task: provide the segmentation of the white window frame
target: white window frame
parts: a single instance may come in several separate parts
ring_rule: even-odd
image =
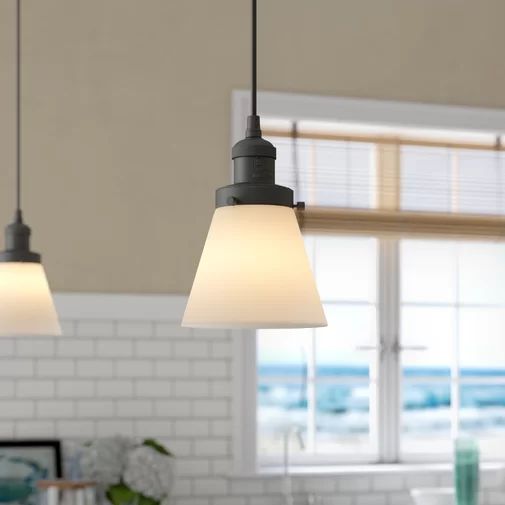
[[[258,92],[259,111],[261,115],[294,121],[308,120],[337,121],[408,127],[461,130],[494,134],[505,131],[505,110],[464,107],[332,97],[326,97],[274,92]],[[234,406],[234,466],[236,472],[246,474],[259,472],[256,445],[256,398],[257,392],[256,369],[256,340],[254,330],[233,331],[234,345]],[[388,350],[398,346],[399,330],[399,317],[398,240],[381,238],[379,242],[379,303],[388,305],[388,311],[383,306],[379,306],[379,337],[381,345]],[[379,389],[378,406],[379,426],[381,431],[378,435],[379,452],[382,456],[381,463],[394,463],[399,452],[399,427],[395,425],[400,415],[390,416],[391,412],[399,412],[400,367],[390,363],[384,367],[384,360],[398,360],[398,352],[385,352],[382,357],[383,365],[379,367],[378,381],[385,386]],[[243,138],[246,118],[250,109],[250,91],[239,90],[232,93],[231,123],[231,145]],[[293,463],[308,465],[335,465],[335,457],[301,459]],[[440,455],[425,455],[419,461],[441,461]]]

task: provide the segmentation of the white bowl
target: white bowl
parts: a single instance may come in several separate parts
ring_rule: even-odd
[[[411,490],[411,495],[413,500],[416,505],[455,505],[455,493],[454,488],[418,488]]]

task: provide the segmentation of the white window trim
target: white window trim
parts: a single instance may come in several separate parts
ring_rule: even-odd
[[[330,97],[263,91],[258,93],[259,114],[266,116],[297,121],[306,120],[339,121],[362,123],[374,123],[391,126],[462,130],[487,133],[505,132],[505,109],[476,108],[350,98]],[[234,331],[234,452],[234,472],[245,476],[260,472],[256,454],[256,346],[255,331]],[[393,395],[384,394],[392,388],[400,388],[400,380],[394,366],[382,367],[380,381],[389,386],[382,388],[382,397],[379,401],[379,414],[383,431],[379,436],[379,451],[383,456],[385,463],[392,462],[398,451],[398,428],[390,425],[393,421],[387,412],[397,412],[400,407],[397,400],[393,406],[390,398],[399,398],[399,394]],[[231,145],[244,137],[245,121],[250,109],[250,91],[236,90],[232,94],[231,121]],[[380,337],[396,340],[398,333],[398,314],[396,309],[388,312],[381,311],[379,333]],[[384,290],[379,298],[383,301],[391,297],[397,297],[398,281],[385,283],[379,280],[379,289]],[[393,254],[398,254],[396,241],[383,241],[381,247],[391,248],[387,254],[380,254],[380,258],[391,258]],[[320,465],[334,465],[334,458],[321,458],[310,462]],[[379,269],[381,277],[390,270],[387,264],[382,264]],[[384,359],[397,359],[397,353],[385,353]],[[382,341],[383,346],[395,343]],[[438,461],[440,457],[433,456],[432,461]],[[396,308],[399,304],[390,304]],[[364,470],[370,466],[361,466]]]

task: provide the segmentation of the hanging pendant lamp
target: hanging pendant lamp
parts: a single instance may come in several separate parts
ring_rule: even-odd
[[[17,0],[16,13],[17,19],[16,48],[16,110],[17,128],[16,151],[16,208],[13,222],[6,227],[5,234],[5,250],[0,253],[0,336],[39,335],[60,335],[61,331],[40,255],[30,250],[30,238],[31,230],[23,221],[21,207],[21,27],[21,0]]]
[[[260,120],[257,114],[256,49],[256,0],[252,0],[252,109],[247,121],[246,138],[238,142],[231,151],[234,164],[234,183],[218,189],[216,193],[216,208],[181,325],[189,327],[228,328],[303,328],[327,326],[326,320],[308,260],[294,210],[293,190],[275,184],[275,167],[276,149],[272,144],[261,137]]]

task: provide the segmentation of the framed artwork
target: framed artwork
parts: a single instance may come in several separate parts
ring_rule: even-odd
[[[0,503],[12,505],[37,505],[37,480],[62,478],[61,447],[59,440],[0,440]]]

